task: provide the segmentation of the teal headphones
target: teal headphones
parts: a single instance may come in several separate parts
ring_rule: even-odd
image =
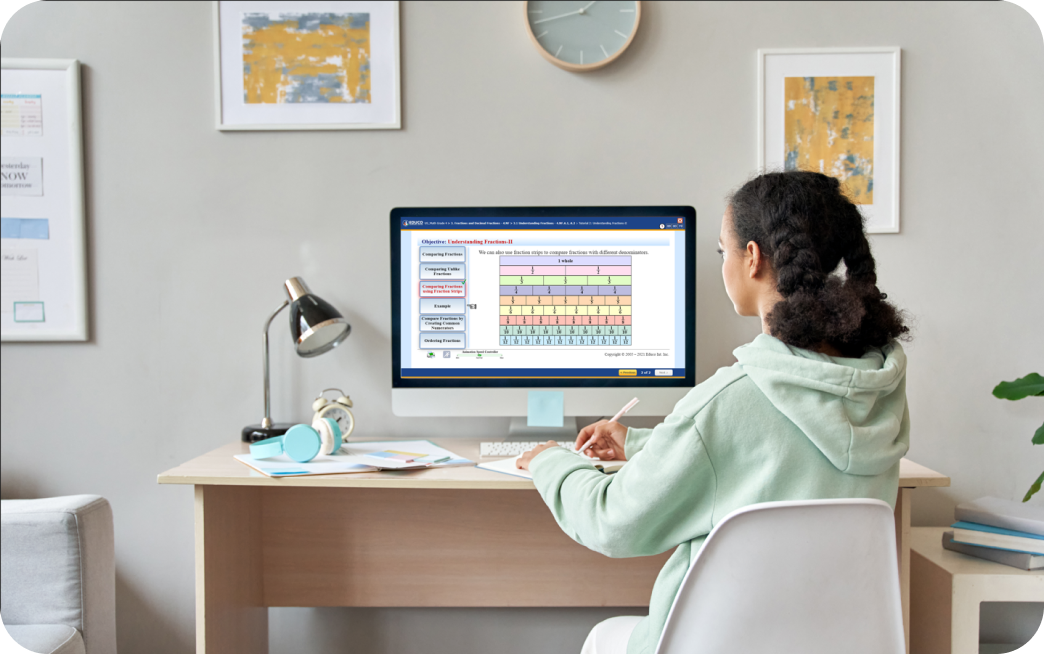
[[[250,455],[257,459],[274,457],[284,453],[296,462],[305,463],[320,455],[329,455],[337,452],[342,447],[342,434],[337,422],[329,418],[316,418],[311,425],[301,424],[294,425],[284,435],[266,439],[250,445]]]

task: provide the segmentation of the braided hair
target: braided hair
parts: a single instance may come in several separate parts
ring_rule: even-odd
[[[790,345],[806,349],[816,349],[824,345],[834,346],[843,356],[860,357],[870,348],[880,348],[896,338],[908,338],[909,329],[904,323],[902,314],[877,287],[875,264],[864,230],[863,218],[858,209],[842,191],[838,179],[809,170],[765,173],[747,182],[728,198],[733,230],[740,244],[755,241],[775,271],[778,290],[782,297],[765,318],[773,336]],[[833,272],[843,260],[845,267],[845,278]]]

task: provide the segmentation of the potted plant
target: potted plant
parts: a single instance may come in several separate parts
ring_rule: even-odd
[[[993,395],[999,399],[1017,400],[1033,396],[1044,396],[1044,377],[1037,373],[1030,373],[1029,375],[1011,382],[1002,382],[993,389]],[[1040,490],[1044,479],[1044,472],[1043,472],[1031,486],[1022,501],[1027,502],[1034,494]],[[1032,444],[1044,444],[1044,424],[1034,432],[1032,439]]]

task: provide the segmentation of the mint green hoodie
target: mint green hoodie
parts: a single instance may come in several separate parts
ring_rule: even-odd
[[[653,653],[679,586],[710,530],[732,510],[765,501],[860,497],[880,499],[894,506],[898,490],[899,462],[909,447],[909,420],[905,394],[906,357],[898,342],[869,352],[859,359],[831,357],[787,345],[764,333],[733,352],[739,362],[721,370],[688,393],[664,422],[653,429],[628,429],[625,447],[628,463],[615,475],[603,475],[581,456],[557,447],[542,452],[530,463],[534,483],[562,529],[577,542],[611,557],[652,556],[676,547],[654,584],[648,617],[637,626],[628,642],[628,654]]]

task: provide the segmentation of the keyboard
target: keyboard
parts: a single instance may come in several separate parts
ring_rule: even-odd
[[[531,442],[517,441],[504,441],[500,442],[480,442],[480,456],[484,458],[491,457],[512,457],[517,456],[535,447],[544,443],[540,441]],[[575,443],[560,443],[559,446],[571,451],[575,450]]]

